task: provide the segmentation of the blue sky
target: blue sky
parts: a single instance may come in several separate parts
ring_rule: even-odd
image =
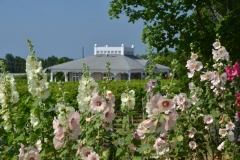
[[[84,47],[84,51],[85,57],[93,55],[93,50],[94,44],[101,46],[107,45],[110,46],[121,46],[121,44],[128,46],[135,45],[135,54],[145,54],[146,46],[141,40],[143,25],[142,21],[139,21],[133,24],[128,22],[128,18],[123,14],[120,19],[110,20],[110,16],[108,14],[110,0],[70,0],[72,1],[63,0],[0,0],[0,58],[4,58],[7,53],[24,58],[30,53],[26,42],[26,38],[30,38],[36,52],[36,57],[46,58],[53,55],[57,57],[67,57],[77,59],[82,57],[82,47]]]

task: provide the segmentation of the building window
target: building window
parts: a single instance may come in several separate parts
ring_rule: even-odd
[[[117,51],[115,51],[115,54],[117,54]]]
[[[128,74],[126,73],[122,73],[121,76],[121,80],[128,80]]]
[[[118,51],[118,54],[121,54],[121,51]]]
[[[113,52],[115,51],[111,51],[111,54],[115,53]]]
[[[110,54],[110,51],[108,51],[108,54]]]
[[[79,79],[79,73],[73,72],[72,75],[72,80],[74,81],[78,81]]]
[[[104,51],[104,54],[106,54],[106,51]]]
[[[104,51],[101,51],[101,55],[103,52]]]
[[[99,51],[97,51],[97,54],[99,54]]]

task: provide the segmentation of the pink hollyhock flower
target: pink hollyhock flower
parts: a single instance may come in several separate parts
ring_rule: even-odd
[[[92,98],[91,97],[90,106],[90,110],[94,113],[98,112],[97,113],[104,111],[104,108],[105,110],[107,104],[105,99],[98,95],[99,94],[94,94]]]
[[[158,101],[157,104],[158,107],[160,111],[165,112],[166,111],[170,111],[174,105],[174,102],[172,100],[168,99],[162,99]]]
[[[78,112],[74,112],[69,118],[68,120],[69,124],[69,127],[71,131],[72,135],[71,139],[73,139],[73,140],[77,138],[81,131],[81,128],[79,123],[80,121],[80,114]]]
[[[93,149],[90,147],[83,147],[81,150],[81,154],[80,152],[82,159],[86,160],[92,151]]]
[[[156,132],[161,133],[166,133],[165,126],[166,126],[166,122],[158,122],[156,125],[157,120],[155,123],[156,126],[157,124],[157,128]]]
[[[115,97],[113,93],[112,92],[112,91],[107,90],[106,93],[106,98],[109,99],[109,100],[114,108],[115,105]]]
[[[240,93],[236,93],[238,94],[235,94],[237,102],[237,106],[240,106]]]
[[[151,131],[154,127],[155,129],[154,121],[151,119],[147,119],[145,120],[139,124],[146,128],[149,128]]]
[[[175,109],[174,111],[173,111],[166,117],[165,130],[167,131],[172,127],[174,126],[175,122],[179,115],[178,114]]]
[[[166,143],[166,140],[159,137],[155,140],[155,142],[153,146],[157,151],[159,148],[160,147]]]
[[[156,104],[159,100],[163,98],[161,94],[156,94],[150,98],[150,102],[154,104]]]
[[[237,62],[236,61],[233,67],[234,68],[237,70],[237,74],[240,78],[240,64]]]
[[[145,129],[142,127],[138,127],[136,131],[137,135],[141,138],[145,138],[144,137],[146,133],[146,129]]]
[[[114,111],[113,107],[110,106],[106,108],[103,113],[103,121],[111,123],[115,118],[116,116],[114,112]]]
[[[78,112],[74,112],[68,119],[70,130],[73,130],[79,127],[80,118],[80,114]]]
[[[236,68],[232,67],[228,67],[225,69],[228,77],[228,80],[233,81],[234,80],[233,77],[237,75],[237,71]]]
[[[91,152],[88,156],[86,160],[100,160],[99,155],[95,152]]]
[[[154,84],[155,86],[156,80],[155,79],[151,80],[150,80],[149,84],[148,82],[146,88],[147,92],[150,92],[153,87],[154,89]]]

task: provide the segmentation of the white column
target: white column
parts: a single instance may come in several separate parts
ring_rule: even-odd
[[[143,72],[139,72],[141,73],[141,79],[145,78],[144,77]]]
[[[64,72],[65,80],[66,83],[68,81],[67,72]]]
[[[116,77],[117,73],[115,72],[113,72],[114,78],[115,81],[116,79]]]
[[[131,78],[131,72],[126,73],[128,74],[128,79],[130,82]]]
[[[50,82],[53,82],[53,74],[51,70],[50,77]]]

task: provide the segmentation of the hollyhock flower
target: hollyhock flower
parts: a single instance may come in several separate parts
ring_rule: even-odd
[[[227,80],[227,74],[225,72],[220,75],[220,80],[222,84],[225,84]]]
[[[73,140],[77,138],[81,131],[81,128],[79,123],[80,119],[80,116],[78,112],[74,112],[69,118],[68,121],[70,130],[71,130],[72,135],[71,139],[73,139]]]
[[[240,64],[237,62],[236,61],[233,67],[237,70],[237,74],[240,78]]]
[[[167,131],[174,126],[175,122],[177,119],[179,115],[178,114],[176,111],[177,110],[173,110],[166,118],[165,129]]]
[[[91,152],[88,156],[86,160],[100,160],[99,155],[95,152]]]
[[[154,89],[154,84],[155,86],[156,80],[155,79],[151,80],[150,80],[149,84],[148,82],[146,88],[147,92],[150,92],[153,87]]]
[[[107,122],[112,123],[112,122],[115,118],[116,116],[114,112],[114,110],[111,106],[109,107],[108,107],[104,110],[103,115],[103,121]]]
[[[37,140],[36,144],[35,145],[39,152],[42,150],[42,145],[41,140]]]
[[[213,117],[211,115],[208,115],[204,116],[204,123],[209,124],[211,124],[213,121]]]
[[[162,112],[169,111],[173,108],[174,104],[174,102],[172,100],[168,99],[160,99],[157,103],[157,105],[160,111]]]
[[[100,96],[96,94],[91,98],[90,105],[90,110],[94,113],[98,112],[97,113],[104,111],[104,108],[105,110],[107,104],[105,99]]]
[[[229,54],[225,48],[226,47],[221,47],[221,48],[217,50],[219,51],[217,51],[219,56],[222,57],[224,57]]]
[[[226,73],[228,77],[232,77],[237,75],[237,69],[233,67],[227,67],[225,68],[226,72]]]
[[[106,93],[106,98],[109,99],[113,107],[115,106],[115,97],[113,93],[111,91],[107,90]]]
[[[54,148],[57,150],[61,148],[64,143],[65,138],[65,134],[63,133],[67,130],[65,128],[61,127],[60,127],[58,131],[55,135],[53,139]]]
[[[23,160],[24,158],[25,153],[24,146],[21,142],[21,148],[19,150],[19,156],[18,154],[19,160]]]
[[[195,62],[197,61],[193,60],[188,60],[186,65],[187,69],[191,70],[189,71],[194,71],[195,69]]]
[[[195,91],[196,87],[194,83],[195,82],[191,82],[187,85],[189,86],[189,90],[193,91],[194,89]]]
[[[202,79],[199,81],[212,80],[213,78],[213,72],[209,71],[207,72],[203,73],[205,74],[200,75],[200,79]]]
[[[229,141],[233,142],[234,140],[234,132],[233,131],[229,131],[228,136]]]
[[[222,151],[224,149],[225,143],[224,141],[216,148],[220,151]]]
[[[219,49],[221,46],[220,42],[214,42],[213,45],[214,49]]]
[[[194,53],[191,53],[191,57],[189,57],[193,60],[196,60],[198,58],[198,54]]]
[[[196,71],[200,71],[203,67],[202,62],[198,61],[196,61],[195,64],[195,69]]]
[[[92,147],[87,147],[89,146],[85,147],[82,147],[80,155],[81,155],[82,159],[86,160],[92,151],[93,150]]]
[[[157,124],[157,128],[156,132],[161,133],[166,133],[166,128],[165,130],[166,126],[166,122],[164,121],[165,122],[160,122],[156,123],[157,121],[155,123],[156,126]],[[169,128],[168,126],[167,128]]]
[[[235,126],[235,124],[231,122],[228,122],[226,125],[226,130],[234,130]]]
[[[228,133],[226,129],[224,129],[220,128],[219,130],[219,134],[223,137],[225,137]]]
[[[194,127],[189,130],[190,134],[189,132],[189,138],[193,138],[197,131]]]
[[[166,144],[166,140],[159,137],[155,140],[155,142],[153,146],[157,151],[161,146],[162,146]]]
[[[151,119],[147,119],[140,123],[140,125],[151,130],[154,128],[155,128],[154,123],[154,121],[150,118]]]
[[[193,77],[195,72],[193,71],[191,71],[187,73],[188,77],[188,78],[192,78]]]
[[[68,119],[69,126],[70,130],[73,130],[79,127],[80,118],[80,114],[78,112],[74,112]]]
[[[27,151],[24,156],[24,160],[40,160],[41,158],[38,150],[32,147],[29,147],[24,149],[28,150]]]
[[[190,141],[189,144],[190,149],[193,149],[191,150],[196,149],[197,145],[195,141]]]
[[[137,135],[142,139],[145,137],[146,131],[147,129],[142,126],[138,126],[138,127],[136,131]]]
[[[217,61],[221,58],[218,54],[218,52],[217,51],[213,49],[212,51],[213,57],[214,60]]]

